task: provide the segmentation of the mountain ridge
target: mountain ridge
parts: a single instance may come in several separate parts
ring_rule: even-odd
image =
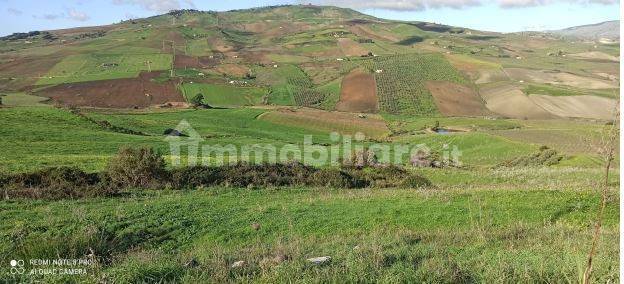
[[[620,20],[614,20],[610,21],[606,21],[598,23],[570,27],[558,30],[554,30],[548,31],[548,33],[568,37],[574,37],[583,39],[587,39],[598,40],[602,38],[612,40],[614,41],[619,39],[620,35],[620,29],[619,31],[620,24]]]

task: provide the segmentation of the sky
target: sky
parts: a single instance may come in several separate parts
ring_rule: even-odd
[[[528,30],[550,30],[620,19],[619,0],[261,0],[257,1],[245,0],[230,0],[226,1],[204,0],[70,0],[63,1],[0,0],[0,35],[37,30],[49,30],[82,26],[93,26],[109,24],[132,18],[145,17],[165,13],[171,9],[189,8],[204,10],[222,11],[270,5],[310,3],[320,5],[332,5],[351,8],[361,12],[381,18],[390,19],[433,22],[481,30],[501,32],[514,32]]]

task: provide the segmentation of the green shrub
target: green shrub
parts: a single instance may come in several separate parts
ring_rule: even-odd
[[[190,103],[194,106],[202,106],[203,104],[204,97],[203,94],[199,93],[198,93],[190,99]]]
[[[177,169],[171,170],[171,183],[172,187],[179,189],[187,188],[191,188],[213,186],[219,184],[223,178],[221,170],[219,168],[211,167],[197,166],[192,167],[188,167]]]
[[[236,187],[259,186],[286,186],[305,185],[307,177],[315,171],[314,167],[307,166],[297,162],[282,164],[259,164],[240,163],[233,165],[229,165],[222,168],[223,185]]]
[[[150,148],[122,148],[110,161],[106,171],[98,174],[84,172],[74,168],[51,168],[35,172],[10,175],[0,175],[0,192],[4,198],[18,197],[59,199],[66,198],[116,195],[120,189],[135,188],[154,188],[167,186],[176,189],[190,189],[213,186],[250,187],[315,186],[337,188],[393,187],[403,186],[412,187],[423,187],[431,184],[426,178],[410,173],[403,168],[395,166],[382,166],[362,168],[356,166],[320,169],[297,162],[278,164],[261,164],[241,163],[216,167],[198,166],[166,170],[163,157]]]
[[[410,174],[402,181],[401,186],[402,186],[406,188],[415,188],[417,189],[422,188],[429,187],[432,185],[431,181],[424,177],[418,174],[414,173]]]
[[[162,182],[168,180],[168,173],[165,169],[165,162],[163,157],[151,148],[130,148],[126,147],[120,149],[117,155],[110,160],[107,169],[107,174],[112,185],[122,188],[134,187],[143,188],[157,186]]]
[[[318,170],[308,177],[307,185],[316,186],[328,187],[333,188],[350,188],[365,187],[366,183],[362,180],[355,177],[351,175],[346,172],[339,169],[322,169]]]
[[[60,167],[58,168],[50,168],[30,173],[22,173],[0,178],[0,183],[5,198],[35,198],[54,199],[87,197],[102,196],[111,196],[117,194],[117,190],[102,182],[101,175],[93,173],[87,173],[76,168]]]

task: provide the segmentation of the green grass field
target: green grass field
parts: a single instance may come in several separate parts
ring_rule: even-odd
[[[620,90],[574,88],[532,79],[510,80],[504,70],[511,67],[572,74],[589,79],[619,81],[619,62],[582,59],[562,55],[598,50],[617,57],[620,46],[515,33],[496,34],[426,23],[379,19],[348,9],[311,5],[291,5],[218,12],[180,11],[101,27],[55,31],[56,39],[45,39],[42,35],[20,40],[0,40],[0,221],[0,283],[581,283],[600,202],[606,164],[601,150],[611,124],[599,119],[507,119],[493,112],[481,117],[444,117],[424,84],[428,81],[447,81],[470,87],[519,87],[524,93],[556,96],[591,95],[615,99]],[[177,186],[183,172],[173,165],[168,133],[182,123],[188,123],[203,140],[199,146],[227,146],[261,152],[286,146],[304,147],[298,160],[320,167],[308,175],[324,183],[350,175],[352,168],[313,162],[314,158],[348,143],[330,135],[335,131],[350,135],[355,146],[374,149],[377,158],[395,157],[401,148],[427,147],[441,159],[458,152],[459,164],[423,168],[410,165],[411,153],[400,155],[402,181],[387,187],[376,183],[357,189],[346,186],[261,186],[254,182],[239,188],[226,181],[217,186]],[[198,66],[163,73],[153,81],[175,84],[187,102],[200,93],[211,108],[182,108],[178,104],[150,106],[142,109],[107,109],[64,105],[30,93],[30,89],[43,95],[50,85],[134,77],[142,72],[173,69],[172,45],[176,53],[197,57]],[[37,172],[52,167],[73,167],[91,173],[101,173],[99,187],[115,185],[110,164],[121,147],[151,147],[164,158],[163,181],[147,188],[122,187],[119,194],[84,197],[103,188],[72,188],[61,181],[80,178],[53,176],[52,182]],[[594,262],[592,283],[619,283],[620,159],[616,150],[606,189],[604,218]],[[335,112],[343,77],[353,69],[364,67],[375,76],[380,112],[367,114]],[[11,274],[9,261],[32,259],[92,259],[83,276]],[[348,37],[373,55],[345,57],[336,42]],[[61,183],[63,196],[53,200],[36,182]],[[424,187],[404,183],[406,175],[432,182]],[[330,255],[331,262],[315,266],[305,259]],[[190,179],[213,178],[211,169],[201,168]],[[258,158],[228,155],[228,161],[258,162]],[[553,153],[553,163],[535,163],[544,152]],[[248,170],[254,180],[281,175],[270,172],[260,178],[255,170]],[[201,164],[219,162],[215,156],[199,156]],[[372,175],[388,168],[360,170]],[[366,135],[363,141],[356,141],[358,131]]]
[[[0,244],[2,258],[53,258],[59,255],[78,258],[91,249],[97,257],[115,260],[89,267],[89,276],[78,278],[88,282],[99,279],[121,282],[212,282],[245,281],[275,282],[304,281],[366,281],[374,278],[382,282],[410,281],[493,282],[499,281],[522,282],[576,282],[581,274],[591,232],[589,220],[594,216],[598,199],[593,191],[516,186],[497,179],[497,186],[506,189],[455,189],[446,186],[433,191],[419,191],[396,189],[335,190],[313,189],[250,190],[214,188],[184,192],[134,192],[122,198],[51,202],[1,202],[0,213],[4,219],[16,220],[0,227],[0,234],[14,241]],[[595,280],[601,282],[617,279],[618,198],[614,191],[608,206],[603,235],[595,268]],[[329,265],[317,266],[306,263],[305,258],[331,255],[332,261]],[[64,282],[77,277],[44,277],[20,278],[24,280],[44,279],[48,282]],[[231,268],[232,263],[241,260],[248,262],[244,268]],[[261,224],[258,232],[251,228],[251,223]],[[184,266],[191,260],[198,262],[196,267]],[[0,274],[7,279],[21,279],[7,274]],[[277,256],[285,260],[281,263],[273,263]]]
[[[50,71],[37,81],[36,85],[42,85],[68,83],[90,81],[136,77],[142,71],[155,70],[165,70],[171,68],[172,56],[168,54],[135,54],[131,55],[115,54],[105,54],[101,55],[89,54],[83,55],[72,55],[65,58],[53,67]]]
[[[2,105],[9,106],[46,106],[45,102],[49,100],[48,98],[31,95],[26,94],[22,93],[12,93],[10,94],[0,94],[0,98],[2,101]]]
[[[216,107],[248,106],[261,104],[263,96],[267,95],[267,89],[256,87],[246,87],[226,85],[195,83],[186,83],[181,86],[185,98],[189,101],[198,94],[202,94],[204,97],[204,103]]]

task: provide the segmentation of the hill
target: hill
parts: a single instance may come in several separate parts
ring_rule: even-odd
[[[104,26],[14,34],[0,39],[0,87],[7,91],[20,92],[51,98],[54,104],[91,107],[136,108],[173,104],[179,105],[201,92],[215,92],[207,102],[230,107],[263,104],[304,106],[327,110],[342,110],[426,116],[437,115],[497,115],[505,117],[528,118],[556,117],[563,112],[573,117],[577,113],[568,110],[536,115],[533,110],[546,102],[560,104],[559,99],[536,101],[519,98],[526,111],[507,111],[494,102],[503,95],[491,96],[487,84],[500,83],[520,92],[534,85],[548,84],[553,92],[605,96],[617,90],[617,46],[570,45],[566,40],[530,35],[505,35],[424,22],[411,22],[380,19],[348,9],[328,6],[292,5],[266,7],[223,12],[180,10],[157,16]],[[375,90],[361,97],[354,85],[364,84]],[[574,29],[578,33],[610,26],[604,25]],[[533,77],[535,69],[559,74]],[[446,82],[445,87],[428,88],[430,81]],[[366,73],[354,81],[349,74],[357,70]],[[603,118],[598,114],[583,112],[582,117]],[[612,63],[591,63],[596,60],[616,61]],[[574,84],[581,80],[588,84]]]
[[[606,39],[614,41],[618,41],[620,37],[620,21],[616,20],[614,21],[610,21],[587,25],[577,26],[559,30],[549,31],[551,33],[558,35],[587,39],[597,40],[602,39]]]
[[[0,271],[1,283],[258,283],[545,283],[578,282],[587,261],[598,212],[604,210],[591,279],[598,283],[619,283],[619,172],[613,169],[605,178],[605,152],[617,144],[618,123],[611,120],[619,92],[619,45],[534,33],[500,34],[425,22],[386,20],[335,7],[291,5],[220,12],[185,10],[103,26],[16,34],[0,40],[0,214],[0,238],[0,258],[10,260]],[[619,153],[615,151],[612,167],[619,168]]]

